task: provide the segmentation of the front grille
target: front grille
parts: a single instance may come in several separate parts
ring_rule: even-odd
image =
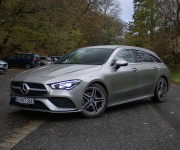
[[[6,64],[3,65],[6,69],[8,65]]]
[[[50,97],[52,98],[47,98],[56,106],[62,108],[76,108],[75,104],[69,99],[67,98],[62,98],[54,97]]]
[[[27,81],[26,84],[30,87],[30,89],[28,93],[29,94],[23,94],[21,91],[21,87],[22,83],[25,83],[25,82],[11,82],[11,90],[14,95],[21,96],[30,96],[35,97],[42,96],[48,93],[47,92],[47,91],[44,85],[43,84],[35,83],[27,83]]]
[[[11,86],[16,86],[20,87],[22,83],[25,83],[29,85],[31,89],[32,88],[37,88],[42,89],[46,89],[44,85],[43,84],[35,83],[21,82],[11,82]]]
[[[11,97],[10,104],[19,106],[24,108],[35,109],[45,110],[49,111],[50,110],[46,105],[39,101],[34,101],[34,104],[32,105],[28,105],[17,103],[15,102],[15,98],[13,97]]]

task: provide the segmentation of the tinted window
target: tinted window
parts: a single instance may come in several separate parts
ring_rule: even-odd
[[[113,49],[99,48],[83,48],[81,49],[80,49],[73,51],[70,53],[61,58],[57,61],[56,62],[55,64],[78,64],[101,65],[105,63],[112,53],[113,51]]]
[[[23,54],[17,54],[17,58],[23,59],[24,57],[25,59],[25,55]]]
[[[153,62],[162,63],[161,60],[160,60],[156,57],[152,55],[149,56],[155,61]]]
[[[150,62],[148,61],[148,57],[144,52],[140,51],[137,51],[136,49],[135,53],[136,51],[136,62]]]
[[[128,62],[129,63],[134,63],[134,54],[132,50],[123,50],[119,52],[114,58],[114,60],[124,60]]]
[[[141,51],[135,50],[136,56],[136,62],[154,62],[154,60],[149,53],[148,53]]]
[[[32,54],[27,54],[26,53],[25,58],[33,58]]]
[[[155,62],[155,61],[152,55],[149,54],[149,62]]]

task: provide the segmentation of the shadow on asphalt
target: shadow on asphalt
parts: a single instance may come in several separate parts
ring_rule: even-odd
[[[6,72],[0,72],[0,77],[2,75],[6,75]]]
[[[90,119],[85,117],[80,113],[67,113],[63,114],[59,113],[54,113],[40,112],[32,111],[22,110],[18,110],[8,114],[13,117],[13,116],[22,118],[22,119],[31,121],[36,120],[43,120],[52,122],[57,121],[64,121],[78,119]],[[129,110],[129,111],[133,109],[138,107],[142,107],[147,105],[151,105],[155,104],[150,99],[147,99],[139,101],[123,104],[120,105],[107,108],[107,109],[101,117],[100,115],[100,118],[104,116],[105,117],[110,116],[116,113],[118,113]],[[90,118],[92,119],[94,118]]]

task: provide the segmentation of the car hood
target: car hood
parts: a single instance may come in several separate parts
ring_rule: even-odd
[[[99,65],[85,65],[67,64],[51,64],[51,65],[35,68],[25,71],[21,73],[14,78],[14,80],[26,82],[41,82],[43,83],[47,81],[52,79],[61,77],[62,78],[71,76],[70,77],[72,78],[76,76],[91,72],[99,70],[103,66]]]
[[[0,64],[8,64],[4,61],[0,60]]]

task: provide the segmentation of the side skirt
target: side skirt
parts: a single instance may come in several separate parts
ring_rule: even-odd
[[[145,96],[132,99],[123,101],[109,105],[107,106],[109,107],[118,105],[132,102],[137,101],[139,101],[145,99],[150,98],[154,96],[152,93],[151,95],[149,95]]]

